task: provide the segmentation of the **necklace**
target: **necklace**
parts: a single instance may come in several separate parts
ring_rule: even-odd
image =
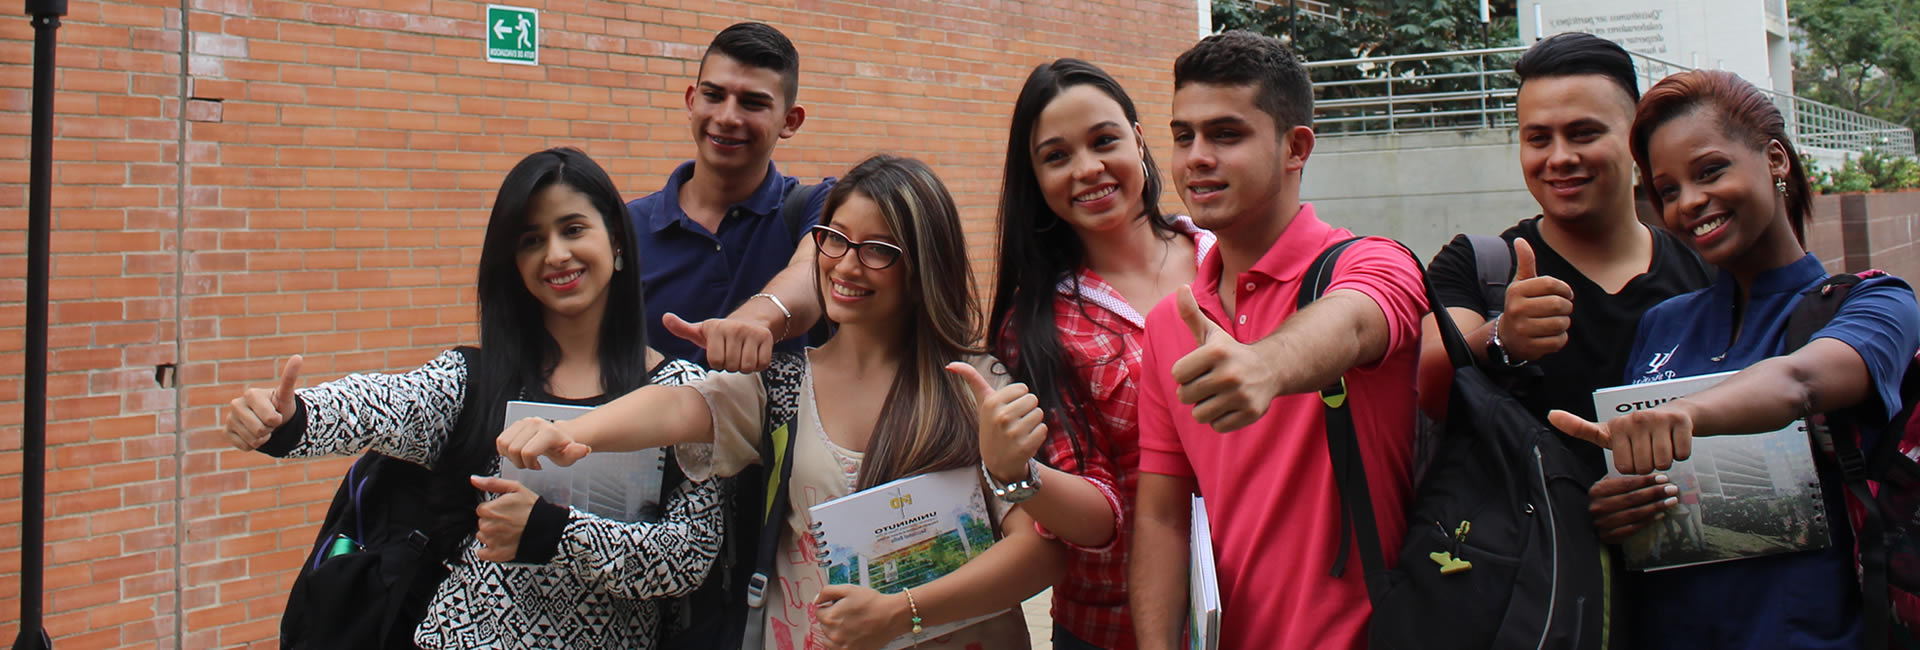
[[[1154,287],[1156,292],[1163,288],[1163,276],[1168,255],[1170,254],[1171,248],[1170,239],[1164,239],[1160,238],[1156,235],[1161,244],[1161,253],[1160,258],[1156,265]]]

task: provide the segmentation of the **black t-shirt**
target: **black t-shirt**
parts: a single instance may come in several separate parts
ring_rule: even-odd
[[[1620,385],[1642,312],[1672,296],[1708,286],[1712,276],[1698,255],[1666,231],[1651,227],[1654,250],[1648,271],[1631,279],[1617,294],[1610,294],[1587,278],[1549,246],[1540,235],[1538,216],[1520,222],[1500,235],[1511,251],[1512,239],[1525,236],[1535,254],[1538,274],[1560,279],[1572,288],[1574,306],[1566,348],[1514,370],[1494,369],[1492,375],[1513,380],[1502,382],[1529,411],[1544,421],[1548,410],[1565,410],[1590,420],[1594,419],[1593,390]],[[1465,236],[1457,236],[1434,256],[1427,270],[1438,300],[1448,307],[1468,308],[1484,316],[1503,305],[1489,305],[1479,282],[1474,251]],[[1572,444],[1581,457],[1597,467],[1603,462],[1599,448],[1583,443]],[[1514,266],[1509,262],[1509,279]]]

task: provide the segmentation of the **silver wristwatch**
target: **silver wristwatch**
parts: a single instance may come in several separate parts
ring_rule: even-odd
[[[983,476],[996,498],[1010,504],[1023,502],[1033,497],[1041,487],[1040,463],[1030,458],[1027,464],[1027,477],[1009,484],[1002,484],[994,478],[983,459],[981,466]]]
[[[1500,365],[1510,368],[1518,368],[1527,364],[1526,360],[1514,360],[1509,354],[1499,338],[1498,326],[1501,316],[1495,316],[1492,322],[1493,326],[1492,331],[1486,346],[1488,360],[1497,361]]]

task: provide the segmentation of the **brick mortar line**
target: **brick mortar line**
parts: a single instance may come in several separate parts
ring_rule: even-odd
[[[180,41],[176,147],[176,191],[175,258],[173,308],[174,327],[174,434],[175,438],[173,508],[174,517],[173,564],[173,648],[184,648],[185,630],[185,590],[184,544],[187,528],[184,506],[185,476],[187,444],[185,409],[185,388],[182,379],[185,373],[184,280],[186,265],[186,216],[189,181],[187,104],[189,100],[191,79],[190,58],[192,34],[189,25],[191,0],[180,0]]]

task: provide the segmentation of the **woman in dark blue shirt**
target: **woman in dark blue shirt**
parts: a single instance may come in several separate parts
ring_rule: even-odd
[[[1920,315],[1912,290],[1900,279],[1882,275],[1859,284],[1829,324],[1797,350],[1784,350],[1785,321],[1802,293],[1827,277],[1819,260],[1804,249],[1803,223],[1809,216],[1809,185],[1780,113],[1762,92],[1729,72],[1691,70],[1660,81],[1639,103],[1630,139],[1632,151],[1662,223],[1720,270],[1712,286],[1666,300],[1643,315],[1624,381],[1637,383],[1744,369],[1713,388],[1599,425],[1561,411],[1549,416],[1558,429],[1612,450],[1616,467],[1626,474],[1642,474],[1671,467],[1673,460],[1689,457],[1692,437],[1772,432],[1810,414],[1849,408],[1885,420],[1898,411],[1901,376],[1920,342]],[[1861,648],[1861,596],[1853,572],[1851,535],[1846,526],[1834,526],[1833,545],[1824,549],[1640,574],[1629,648]],[[1822,475],[1829,512],[1843,513],[1836,477]]]

